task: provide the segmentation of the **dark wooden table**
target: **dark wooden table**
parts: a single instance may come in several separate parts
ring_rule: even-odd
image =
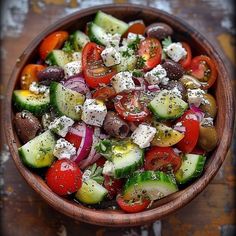
[[[235,144],[231,149],[224,164],[215,178],[209,185],[198,197],[185,207],[176,213],[156,222],[152,225],[146,225],[141,227],[116,229],[95,226],[75,221],[57,212],[45,203],[26,183],[17,170],[8,151],[3,133],[4,127],[1,127],[1,164],[0,168],[1,210],[1,235],[8,236],[55,236],[94,235],[98,236],[107,235],[143,235],[158,235],[170,236],[174,235],[217,236],[235,235],[235,169],[236,165],[235,152]],[[232,1],[228,0],[175,0],[171,1],[159,0],[113,0],[72,0],[68,1],[60,0],[8,0],[2,5],[1,9],[4,17],[2,21],[1,48],[1,76],[0,99],[4,104],[4,94],[11,71],[19,55],[34,37],[46,27],[58,19],[79,9],[100,4],[111,3],[124,3],[129,2],[152,6],[176,15],[185,20],[208,38],[223,58],[232,78],[235,67],[235,43],[234,39],[235,29],[232,25],[233,8]],[[236,87],[235,80],[232,80],[232,86]]]

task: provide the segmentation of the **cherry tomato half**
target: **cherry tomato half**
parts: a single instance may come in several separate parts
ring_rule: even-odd
[[[156,66],[156,65],[160,64],[161,60],[162,50],[160,42],[155,38],[146,38],[145,40],[141,41],[139,47],[138,52],[139,56],[140,56],[145,60],[143,69],[146,71],[150,70]]]
[[[110,176],[106,175],[104,175],[104,186],[108,191],[108,197],[111,199],[113,199],[116,195],[122,191],[122,186],[123,188],[124,183],[123,179],[116,179]]]
[[[136,121],[141,122],[146,120],[150,113],[147,107],[146,106],[146,102],[142,102],[140,101],[141,93],[138,91],[134,91],[130,93],[122,93],[116,96],[114,104],[115,108],[115,109],[120,116],[124,119],[128,121]]]
[[[69,36],[68,32],[64,31],[56,31],[45,38],[41,43],[39,47],[39,52],[41,59],[45,60],[47,56],[52,50],[61,48],[63,44],[69,37]]]
[[[73,133],[71,133],[70,131],[66,134],[65,138],[68,142],[72,143],[76,148],[77,149],[79,148],[82,140],[82,137],[79,136]]]
[[[46,182],[48,185],[52,190],[52,191],[61,196],[67,195],[76,192],[82,185],[82,174],[79,168],[76,164],[76,163],[67,159],[60,159],[62,160],[58,160],[55,162],[53,164],[48,170],[46,174]]]
[[[175,173],[180,167],[181,165],[181,159],[173,150],[173,148],[169,147],[158,147],[154,146],[156,147],[152,147],[146,152],[145,157],[145,164],[144,166],[145,170],[152,170],[157,171],[155,170],[168,171],[171,167]]]
[[[151,201],[147,199],[142,199],[138,201],[131,203],[129,201],[125,201],[121,195],[118,195],[116,200],[121,209],[125,211],[126,212],[131,213],[135,213],[140,212],[146,209],[147,208]]]
[[[179,62],[182,66],[185,70],[186,69],[190,66],[192,58],[192,54],[190,46],[185,42],[181,42],[182,46],[186,51],[187,53],[186,57],[180,60]]]
[[[176,145],[178,149],[185,153],[191,153],[196,145],[198,140],[200,126],[198,121],[193,119],[184,119],[180,122],[182,122],[182,124],[185,128],[186,129],[184,138],[178,143]]]
[[[213,85],[216,80],[217,76],[217,72],[216,67],[213,60],[207,56],[203,55],[199,56],[197,56],[192,59],[191,64],[189,68],[189,73],[196,78],[201,82],[202,82],[202,87],[203,89],[207,89],[211,87]]]
[[[136,21],[134,22],[132,23],[134,24],[131,24],[126,32],[123,37],[125,37],[125,39],[128,35],[128,33],[131,33],[144,35],[146,26],[145,25],[142,21]]]
[[[110,98],[114,98],[116,96],[116,92],[115,91],[112,87],[106,86],[104,87],[98,88],[93,95],[93,98],[96,99],[104,101],[108,101]]]
[[[101,57],[101,52],[105,49],[101,46],[95,43],[89,42],[91,43],[87,43],[82,52],[82,67],[86,83],[87,83],[89,87],[93,88],[97,88],[98,87],[102,84],[108,84],[110,81],[112,77],[116,73],[115,69],[106,67],[103,62],[102,58]]]
[[[21,75],[21,89],[26,90],[28,90],[31,83],[34,82],[38,82],[39,80],[37,76],[37,73],[42,70],[45,69],[45,66],[37,64],[27,64],[23,69]]]

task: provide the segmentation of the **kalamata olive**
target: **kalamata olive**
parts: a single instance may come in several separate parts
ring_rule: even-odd
[[[20,139],[23,143],[25,143],[29,141],[35,137],[37,133],[41,128],[41,126],[39,120],[31,113],[27,111],[21,111],[23,112],[16,113],[14,120],[15,127]]]
[[[214,118],[217,112],[217,107],[215,98],[210,94],[209,95],[208,93],[203,95],[205,103],[200,106],[200,109],[205,113],[205,117],[210,117]]]
[[[40,83],[45,85],[49,85],[52,81],[59,81],[63,79],[64,79],[64,72],[63,68],[56,66],[50,66],[41,71],[39,71],[37,75],[40,80],[41,80]]]
[[[186,89],[183,84],[178,81],[174,80],[172,80],[168,82],[169,83],[165,85],[161,84],[160,83],[160,87],[164,89],[177,91],[178,90],[181,94],[182,98],[185,99],[186,95],[186,91],[187,93]]]
[[[184,70],[180,64],[173,61],[169,59],[165,59],[163,65],[162,63],[162,67],[166,70],[167,74],[167,77],[172,80],[177,80],[181,78],[184,74]]]
[[[179,81],[188,89],[197,89],[201,87],[201,83],[196,79],[192,76],[188,75],[183,75],[180,79]]]
[[[167,37],[172,35],[173,33],[173,29],[168,25],[164,23],[154,23],[150,25],[146,28],[146,33],[148,37],[158,38],[156,39],[161,40]]]
[[[216,147],[218,139],[216,130],[214,126],[207,127],[201,126],[200,126],[200,132],[198,142],[198,146],[203,149],[207,151],[207,152],[211,151]]]

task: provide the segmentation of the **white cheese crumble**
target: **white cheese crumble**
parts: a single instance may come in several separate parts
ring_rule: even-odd
[[[62,116],[62,117],[57,118],[53,121],[50,124],[48,128],[52,131],[63,137],[65,137],[69,129],[69,127],[71,127],[74,123],[74,121],[70,118],[66,116]]]
[[[132,133],[131,138],[135,144],[136,144],[141,148],[145,148],[150,146],[150,143],[153,139],[156,133],[156,128],[153,127],[145,124],[141,124],[135,129],[136,130]]]
[[[73,76],[80,73],[81,71],[82,73],[82,64],[81,60],[79,61],[74,61],[67,63],[64,67],[64,71],[66,79],[67,78],[71,76]]]
[[[187,95],[188,103],[191,104],[196,105],[194,106],[199,107],[205,100],[203,95],[206,93],[202,90],[200,89],[188,89],[187,91]]]
[[[106,48],[102,51],[101,56],[105,65],[108,67],[114,66],[115,65],[120,64],[121,60],[121,56],[120,54],[115,48],[111,47],[108,47]]]
[[[120,38],[121,40],[121,35],[117,33],[113,35],[108,33],[106,38],[104,39],[105,41],[106,47],[115,47],[113,48],[117,49],[119,48]]]
[[[72,56],[73,61],[82,61],[82,53],[80,52],[74,52],[73,51]]]
[[[36,82],[32,82],[29,87],[29,90],[33,93],[37,95],[40,94],[49,93],[49,87],[44,85],[41,85]]]
[[[165,77],[167,76],[167,72],[166,71],[162,66],[162,65],[159,64],[150,71],[148,72],[144,75],[144,79],[150,84],[158,84],[162,83],[166,85],[168,83],[169,79],[169,78]]]
[[[133,90],[135,89],[135,84],[132,78],[132,73],[128,72],[120,72],[111,78],[111,83],[117,94],[124,91]]]
[[[140,34],[130,33],[132,32],[128,33],[127,40],[128,41],[126,41],[128,45],[134,42],[137,38],[141,41],[145,39],[146,38],[142,35]]]
[[[104,165],[102,173],[105,175],[112,176],[113,176],[115,171],[115,167],[113,163],[110,161],[106,161]]]
[[[206,127],[212,127],[214,125],[213,120],[213,118],[211,117],[206,117],[208,118],[203,118],[203,120],[201,122],[201,126]]]
[[[175,96],[176,96],[182,99],[182,95],[180,90],[179,90],[177,86],[175,86],[175,87],[171,89],[171,90]]]
[[[76,154],[76,148],[69,142],[62,138],[58,139],[54,148],[53,155],[57,157],[58,159],[62,159],[64,158],[69,159]]]
[[[177,62],[187,55],[187,53],[185,49],[186,48],[183,48],[181,43],[179,42],[175,43],[172,43],[168,46],[165,48],[164,49],[164,50],[168,56],[169,57],[174,61]]]
[[[82,105],[76,105],[75,108],[76,113],[80,113],[82,111],[83,107]]]
[[[88,170],[85,170],[82,176],[82,181],[84,182],[88,181],[92,172],[91,171],[87,169]]]
[[[82,117],[80,118],[87,124],[92,125],[100,127],[102,126],[104,120],[107,113],[107,109],[104,103],[101,101],[94,99],[86,99],[86,100],[83,105]]]

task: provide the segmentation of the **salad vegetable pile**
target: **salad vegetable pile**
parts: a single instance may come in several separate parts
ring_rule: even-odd
[[[14,123],[20,139],[23,144],[19,149],[19,154],[23,163],[33,170],[38,169],[52,191],[61,196],[71,198],[82,204],[97,207],[119,207],[126,212],[138,212],[150,207],[153,202],[175,192],[189,184],[202,173],[208,152],[212,151],[217,146],[217,133],[213,123],[217,110],[216,100],[208,91],[217,78],[217,71],[213,60],[206,55],[194,55],[191,46],[186,42],[180,42],[172,27],[165,23],[157,22],[146,27],[142,20],[126,23],[99,10],[92,22],[87,23],[85,32],[78,30],[74,32],[58,31],[50,34],[39,44],[37,60],[25,66],[21,72],[20,89],[13,91],[13,103],[15,111]]]

